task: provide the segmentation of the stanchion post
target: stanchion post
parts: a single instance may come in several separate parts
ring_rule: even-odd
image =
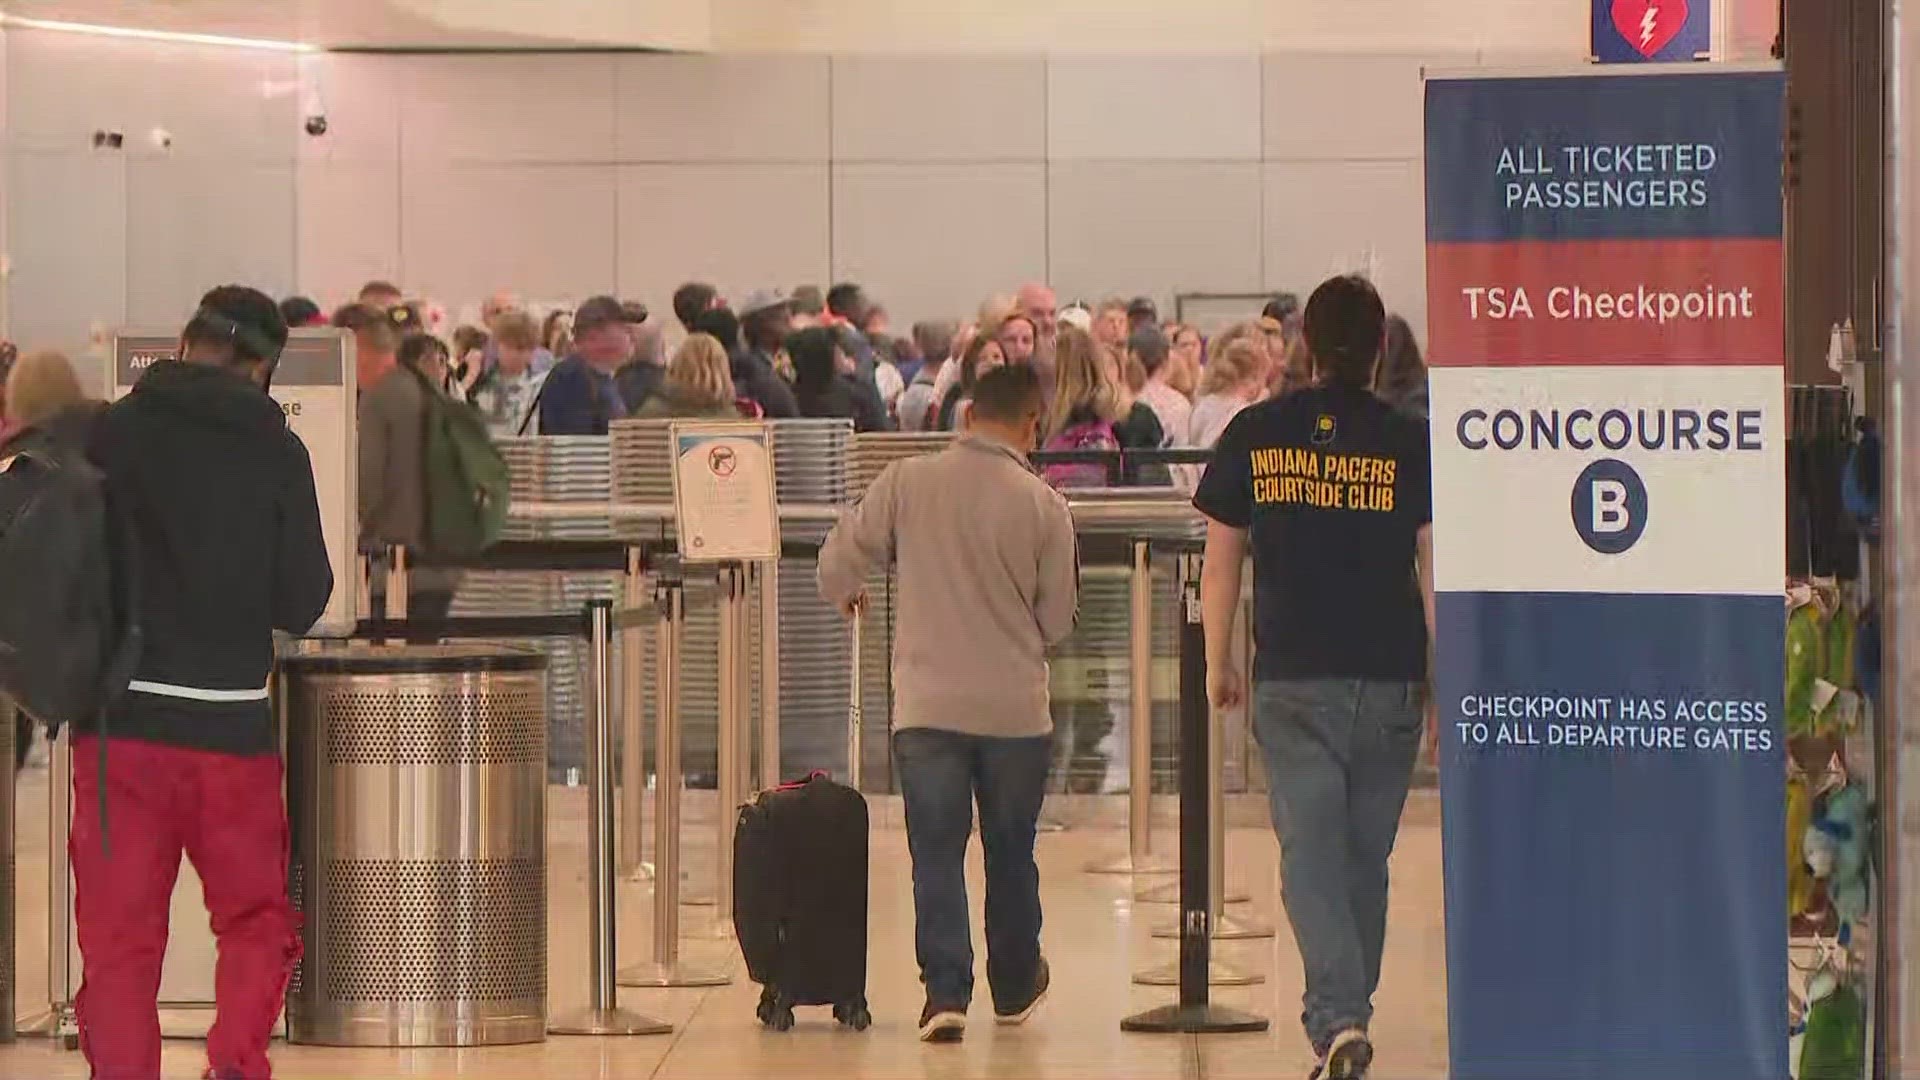
[[[781,769],[781,728],[779,566],[776,558],[763,564],[760,573],[759,602],[760,606],[761,662],[760,670],[761,704],[758,786],[762,791],[779,787],[784,778]]]
[[[1129,730],[1128,853],[1120,859],[1095,862],[1087,867],[1088,872],[1099,874],[1149,874],[1170,872],[1174,867],[1169,859],[1153,854],[1151,842],[1153,710],[1152,677],[1153,662],[1151,542],[1139,537],[1131,543],[1129,635]]]
[[[854,608],[850,622],[851,660],[849,670],[850,687],[847,720],[847,785],[857,791],[863,790],[864,712],[862,679],[863,657],[863,627],[866,610],[865,603],[857,603]]]
[[[726,563],[719,569],[720,603],[718,634],[718,706],[716,752],[716,921],[723,926],[731,921],[733,910],[733,837],[738,806],[743,800],[739,789],[741,776],[740,757],[743,714],[740,677],[745,641],[742,629],[744,610],[744,571],[740,563]]]
[[[1177,1003],[1124,1018],[1121,1022],[1122,1031],[1149,1033],[1224,1033],[1264,1031],[1269,1025],[1265,1018],[1212,1004],[1209,995],[1212,926],[1210,796],[1207,772],[1214,760],[1209,748],[1212,738],[1199,581],[1200,557],[1184,553],[1178,561],[1182,618],[1180,640],[1180,831],[1181,933]]]
[[[71,827],[72,795],[71,730],[69,726],[50,741],[48,840],[49,848],[47,891],[47,1007],[18,1020],[16,1034],[45,1036],[62,1042],[69,1049],[77,1049],[78,1027],[72,999],[72,967],[73,915],[69,842]]]
[[[623,624],[620,634],[622,649],[621,663],[622,687],[621,806],[619,834],[621,874],[638,879],[645,876],[643,821],[645,794],[642,634],[638,627]],[[630,612],[642,608],[645,599],[643,551],[636,546],[628,549],[623,585],[623,608]]]
[[[591,1001],[586,1009],[560,1018],[548,1026],[550,1034],[603,1036],[666,1034],[672,1025],[618,1008],[615,974],[616,938],[615,854],[612,761],[611,673],[612,603],[598,599],[587,606],[590,664],[589,800],[590,804],[589,883],[589,956]]]
[[[618,973],[618,984],[633,987],[691,987],[723,985],[729,981],[726,975],[687,967],[679,961],[680,853],[681,795],[683,786],[679,716],[680,690],[680,665],[684,628],[684,585],[676,570],[660,573],[655,582],[656,623],[655,738],[655,838],[652,961]]]
[[[1209,808],[1209,859],[1212,936],[1215,940],[1248,940],[1274,937],[1273,927],[1251,919],[1236,918],[1226,913],[1227,891],[1225,877],[1226,849],[1226,820],[1224,794],[1224,715],[1210,709],[1211,736],[1208,741],[1209,758],[1207,776]],[[1180,938],[1181,930],[1179,919],[1154,927],[1152,937],[1163,939]],[[1251,709],[1251,697],[1245,697],[1246,706]]]

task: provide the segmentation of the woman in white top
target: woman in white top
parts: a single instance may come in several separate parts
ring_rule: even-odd
[[[1229,342],[1213,356],[1204,369],[1199,395],[1194,403],[1187,432],[1187,445],[1198,448],[1212,448],[1235,414],[1264,398],[1268,363],[1265,352],[1258,342],[1242,338]]]

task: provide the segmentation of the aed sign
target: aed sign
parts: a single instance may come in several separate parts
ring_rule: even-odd
[[[1683,62],[1710,59],[1712,0],[1592,0],[1592,56],[1597,63]]]
[[[324,533],[335,584],[329,606],[311,634],[318,637],[348,636],[357,623],[357,500],[356,372],[352,337],[333,329],[297,329],[292,332],[273,375],[269,393],[284,411],[290,428],[305,444],[312,466]],[[109,400],[117,400],[130,392],[154,364],[178,362],[178,334],[124,331],[114,336],[107,382]]]

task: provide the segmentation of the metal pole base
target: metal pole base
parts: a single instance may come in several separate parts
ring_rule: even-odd
[[[653,988],[716,987],[731,984],[731,976],[722,972],[699,969],[680,962],[664,966],[650,961],[619,972],[616,979],[619,986]]]
[[[1121,1031],[1137,1033],[1187,1033],[1196,1034],[1265,1032],[1269,1026],[1267,1018],[1212,1004],[1194,1007],[1171,1005],[1153,1009],[1121,1020]]]
[[[1153,886],[1137,892],[1135,898],[1137,902],[1153,904],[1179,904],[1181,899],[1179,893],[1179,883],[1175,881]],[[1222,902],[1226,904],[1238,904],[1250,902],[1251,893],[1243,887],[1227,886]]]
[[[1265,983],[1265,975],[1257,973],[1245,971],[1213,958],[1209,963],[1208,985],[1230,987],[1259,985]],[[1144,969],[1134,974],[1132,981],[1137,985],[1154,986],[1179,986],[1179,963],[1175,961],[1156,967]]]
[[[1136,866],[1130,854],[1122,854],[1109,859],[1095,860],[1084,867],[1086,873],[1097,875],[1154,875],[1171,874],[1177,872],[1177,861],[1168,855],[1150,854],[1143,865]]]
[[[1276,932],[1272,927],[1250,920],[1244,920],[1223,913],[1214,920],[1210,936],[1215,940],[1246,940],[1272,938]],[[1180,935],[1178,921],[1169,921],[1153,928],[1150,935],[1157,939],[1178,939]]]
[[[71,1006],[55,1006],[19,1018],[16,1024],[16,1035],[23,1037],[44,1037],[60,1043],[67,1051],[78,1050],[79,1038],[77,1016]]]
[[[603,1037],[612,1036],[637,1036],[670,1034],[673,1029],[671,1024],[615,1007],[603,1010],[588,1008],[565,1014],[550,1023],[547,1030],[550,1035]]]

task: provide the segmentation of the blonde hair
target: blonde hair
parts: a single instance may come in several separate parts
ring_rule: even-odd
[[[978,313],[977,324],[979,328],[992,327],[997,328],[1005,321],[1020,310],[1016,297],[1009,295],[1001,294],[991,297],[982,303]]]
[[[730,372],[730,362],[725,350],[717,338],[705,333],[694,333],[685,339],[673,355],[664,379],[665,385],[675,391],[690,404],[717,408],[734,406],[736,391]]]
[[[1080,410],[1090,411],[1101,420],[1110,423],[1119,418],[1121,395],[1111,376],[1100,347],[1089,333],[1070,326],[1061,328],[1056,348],[1055,381],[1052,409],[1047,428],[1049,439],[1065,429],[1073,413]]]
[[[493,335],[496,342],[506,348],[533,350],[541,345],[539,327],[531,315],[519,310],[506,310],[495,316]]]
[[[1229,342],[1224,349],[1215,348],[1213,357],[1206,366],[1200,386],[1200,393],[1206,395],[1229,393],[1263,378],[1264,355],[1259,345],[1243,338]]]
[[[66,356],[58,351],[41,351],[26,355],[15,364],[6,380],[5,401],[7,419],[21,426],[40,425],[62,410],[82,402],[84,397],[76,372]]]
[[[1209,363],[1223,354],[1229,347],[1240,341],[1256,338],[1264,332],[1257,321],[1246,321],[1234,324],[1213,338],[1209,345]],[[1264,342],[1260,341],[1260,345],[1264,350]]]

